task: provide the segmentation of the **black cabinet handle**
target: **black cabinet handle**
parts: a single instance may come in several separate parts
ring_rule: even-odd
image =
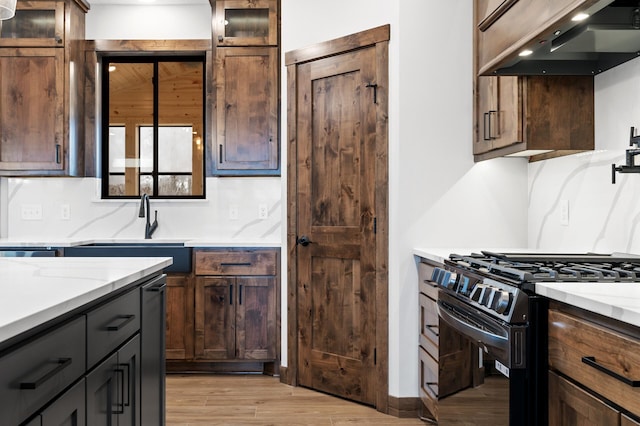
[[[491,118],[492,114],[497,115],[497,111],[495,110],[490,110],[488,113],[489,120],[488,121],[488,129],[489,139],[496,139],[496,137],[494,137],[491,127]]]
[[[432,392],[434,396],[438,397],[438,383],[436,382],[426,382],[425,384],[426,388],[427,388]]]
[[[491,140],[490,133],[490,119],[489,114],[490,113],[487,112],[483,113],[483,140],[487,141]],[[489,132],[487,132],[487,129],[489,129]],[[486,135],[489,134],[489,136]]]
[[[223,162],[223,145],[219,145],[219,163],[222,164]]]
[[[239,305],[242,305],[242,293],[243,287],[241,284],[239,287]]]
[[[230,305],[234,304],[233,303],[233,285],[229,285],[229,293]]]
[[[640,380],[634,380],[630,379],[608,369],[602,365],[597,363],[595,357],[590,356],[582,357],[582,362],[610,376],[632,387],[640,387]]]
[[[55,361],[56,367],[45,374],[33,382],[24,382],[20,383],[20,389],[30,390],[34,390],[56,375],[69,366],[72,362],[72,358],[60,358]]]
[[[154,292],[160,292],[164,290],[166,286],[166,283],[163,282],[163,283],[153,286],[146,288],[145,287],[145,291]]]
[[[240,262],[238,263],[231,262],[227,263],[221,263],[220,265],[224,267],[225,266],[251,266],[251,263],[249,262]]]
[[[135,319],[135,315],[123,315],[118,317],[118,319],[122,321],[121,322],[117,324],[113,325],[108,325],[106,328],[107,331],[118,331],[131,322]]]
[[[61,162],[61,146],[60,144],[56,144],[55,151],[55,158],[56,164],[60,164]]]

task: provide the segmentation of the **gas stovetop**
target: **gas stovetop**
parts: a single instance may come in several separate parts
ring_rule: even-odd
[[[535,284],[541,282],[640,282],[640,256],[627,255],[586,253],[582,254],[530,253],[496,253],[483,251],[466,255],[451,254],[445,262],[445,269],[436,268],[432,279],[445,291],[462,300],[474,308],[507,322],[523,322],[529,318],[529,302],[535,299]]]
[[[467,255],[450,254],[451,263],[465,269],[477,272],[487,277],[517,285],[529,284],[539,282],[635,282],[640,281],[640,257],[629,255],[585,253],[581,254],[535,253],[496,253],[484,251]]]

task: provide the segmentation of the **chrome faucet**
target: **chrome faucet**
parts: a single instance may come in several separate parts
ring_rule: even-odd
[[[152,225],[150,222],[150,202],[148,194],[144,193],[141,198],[141,203],[139,213],[139,217],[146,217],[145,234],[145,239],[150,239],[155,230],[157,229],[158,225],[157,216],[158,218],[158,212],[159,211],[155,210],[155,219]],[[145,203],[146,205],[146,216],[145,213]]]

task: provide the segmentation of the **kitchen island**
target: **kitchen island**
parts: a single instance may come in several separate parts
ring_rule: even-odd
[[[115,421],[121,424],[161,424],[164,411],[164,269],[172,263],[172,258],[54,258],[0,258],[0,286],[3,296],[0,303],[0,425],[41,425],[70,423],[75,424],[110,424]]]

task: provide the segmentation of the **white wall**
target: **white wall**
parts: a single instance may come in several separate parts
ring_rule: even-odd
[[[431,0],[325,1],[320,8],[314,0],[283,0],[282,44],[284,52],[385,24],[391,24],[390,57],[389,165],[390,194],[389,325],[389,393],[398,397],[414,397],[418,395],[418,362],[417,347],[418,325],[417,274],[412,251],[414,247],[494,246],[526,247],[526,181],[527,166],[523,159],[492,160],[474,166],[472,158],[472,37],[471,6],[464,0],[435,1]],[[286,127],[283,126],[282,140],[286,140]]]
[[[86,15],[86,39],[90,40],[109,39],[121,40],[150,39],[166,40],[175,39],[207,39],[211,37],[211,6],[207,4],[163,5],[110,5],[94,4]]]
[[[529,245],[536,248],[604,252],[614,251],[640,253],[640,174],[616,174],[616,185],[611,184],[611,164],[625,164],[625,151],[629,146],[630,127],[640,128],[640,59],[635,59],[595,77],[595,126],[596,152],[584,155],[577,155],[534,163],[529,166]],[[565,226],[560,224],[559,204],[562,199],[569,202],[569,224]]]

